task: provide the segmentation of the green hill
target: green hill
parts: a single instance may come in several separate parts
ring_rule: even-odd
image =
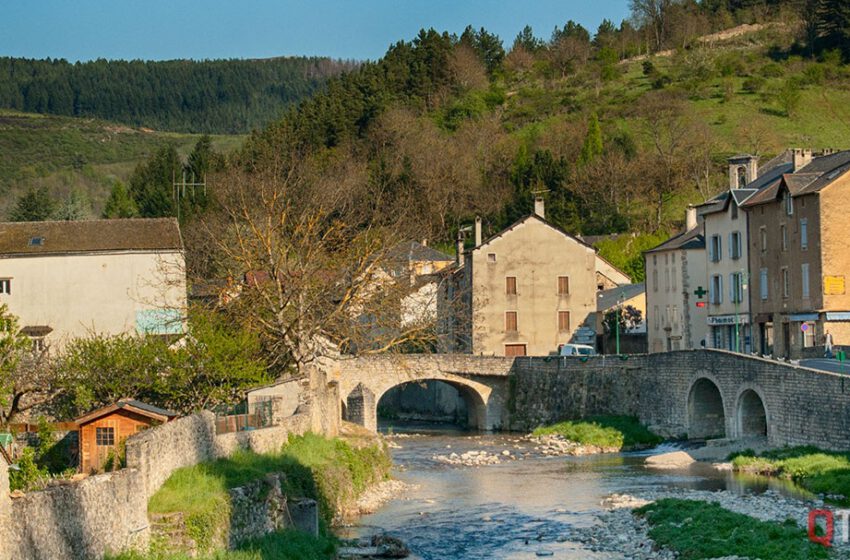
[[[195,134],[168,133],[139,128],[133,128],[100,120],[0,111],[0,202],[0,214],[4,219],[18,195],[30,186],[46,186],[54,196],[60,199],[75,191],[83,194],[91,201],[93,214],[98,216],[114,180],[126,181],[138,163],[145,160],[164,144],[173,144],[183,156],[188,154],[200,136]],[[213,135],[213,146],[220,152],[230,152],[241,144],[243,137],[235,135]]]

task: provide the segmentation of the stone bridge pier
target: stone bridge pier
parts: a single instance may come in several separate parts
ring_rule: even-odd
[[[327,362],[321,366],[327,372],[328,378],[338,382],[342,400],[340,413],[344,419],[361,425],[373,431],[377,431],[377,408],[382,396],[391,389],[410,382],[442,381],[456,388],[467,404],[469,427],[484,430],[499,429],[507,425],[506,407],[508,395],[508,378],[514,358],[490,357],[447,354],[382,354],[383,355],[346,358]]]

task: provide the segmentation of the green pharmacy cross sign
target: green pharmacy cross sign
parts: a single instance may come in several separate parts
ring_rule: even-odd
[[[694,291],[694,295],[701,299],[702,298],[707,294],[707,291],[701,286],[700,286]]]

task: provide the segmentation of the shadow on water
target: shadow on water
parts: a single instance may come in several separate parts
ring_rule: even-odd
[[[742,494],[763,492],[769,489],[796,497],[808,497],[807,493],[789,483],[716,470],[701,462],[681,469],[663,471],[649,470],[643,465],[646,456],[695,446],[690,443],[670,443],[639,452],[571,457],[542,457],[531,452],[534,446],[516,434],[496,434],[460,430],[456,426],[393,425],[394,458],[396,477],[415,486],[406,496],[361,519],[361,525],[352,529],[351,536],[388,532],[406,541],[416,557],[423,560],[536,559],[538,551],[552,552],[557,558],[576,559],[610,558],[595,553],[580,542],[579,532],[597,523],[602,500],[612,493],[629,493],[676,488],[713,491],[728,490]],[[456,467],[437,461],[436,456],[482,450],[495,455],[508,450],[515,459],[484,467]]]

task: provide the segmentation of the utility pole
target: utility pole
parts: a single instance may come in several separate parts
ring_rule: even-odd
[[[186,171],[184,167],[182,174],[182,178],[180,182],[176,182],[176,177],[174,171],[172,174],[173,199],[177,209],[177,219],[180,220],[180,214],[181,200],[187,197],[187,186],[190,190],[190,197],[194,202],[195,196],[195,191],[196,187],[203,189],[203,195],[205,198],[207,193],[206,186],[206,179],[205,174],[199,183],[193,173],[191,182],[186,182]]]

